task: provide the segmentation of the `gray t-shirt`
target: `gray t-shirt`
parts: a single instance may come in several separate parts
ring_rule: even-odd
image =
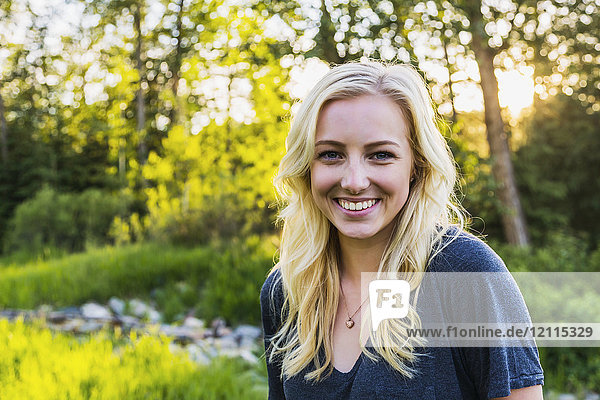
[[[270,400],[289,399],[422,399],[485,399],[508,396],[511,389],[515,389],[542,384],[544,380],[537,347],[429,347],[417,349],[417,362],[410,366],[417,372],[413,378],[405,378],[387,364],[386,360],[373,361],[362,353],[351,370],[345,374],[335,369],[332,374],[318,382],[305,380],[303,376],[313,368],[311,363],[300,374],[280,380],[281,368],[279,362],[267,363]],[[428,271],[437,272],[507,272],[505,265],[492,249],[480,240],[464,232],[460,232],[457,238],[447,246],[431,261]],[[270,340],[281,324],[280,313],[283,302],[283,290],[280,272],[276,270],[267,277],[260,295],[266,351],[268,355]],[[448,234],[455,235],[457,231],[453,228]]]

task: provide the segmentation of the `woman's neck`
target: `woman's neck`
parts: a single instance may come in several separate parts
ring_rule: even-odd
[[[355,287],[361,286],[361,272],[368,272],[377,273],[381,259],[389,240],[390,234],[386,235],[380,235],[367,239],[353,239],[339,234],[340,256],[341,265],[340,265],[341,278]]]

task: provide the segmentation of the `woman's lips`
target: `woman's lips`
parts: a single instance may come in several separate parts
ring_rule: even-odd
[[[362,201],[352,201],[338,198],[333,200],[338,208],[345,214],[349,216],[354,216],[354,217],[367,215],[373,211],[377,207],[381,201],[380,199],[366,199]],[[367,208],[363,208],[360,210],[353,210],[345,208],[340,204],[340,202],[348,206],[353,207],[357,207],[357,204],[360,203],[362,207],[367,206]]]

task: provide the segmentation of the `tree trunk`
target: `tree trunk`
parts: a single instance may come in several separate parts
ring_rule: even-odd
[[[178,33],[177,40],[177,44],[175,50],[175,55],[172,70],[173,75],[172,79],[173,79],[172,89],[174,97],[174,106],[172,114],[173,118],[172,123],[175,125],[180,125],[182,121],[183,106],[180,98],[178,94],[182,54],[181,37],[182,39],[182,21],[184,1],[183,0],[179,0],[178,4],[179,8],[176,20],[176,29]]]
[[[136,33],[136,40],[135,55],[136,67],[139,77],[139,82],[136,97],[137,123],[137,130],[139,141],[138,154],[139,152],[139,161],[140,165],[144,165],[146,163],[147,155],[147,149],[145,133],[145,109],[144,94],[142,85],[144,80],[144,67],[142,59],[142,47],[141,14],[140,5],[136,4],[134,8],[134,29]]]
[[[452,70],[449,58],[447,49],[448,45],[448,41],[444,34],[443,30],[441,33],[441,38],[443,46],[444,53],[444,57],[446,62],[446,67],[448,71],[449,77],[448,85],[449,91],[449,97],[451,104],[452,111],[451,118],[453,125],[455,125],[457,121],[457,113],[455,107],[455,98],[452,86],[453,85],[452,76]]]
[[[336,31],[332,21],[331,16],[327,9],[326,0],[321,0],[321,14],[319,31],[315,39],[318,41],[321,52],[321,58],[330,63],[337,64],[343,63],[348,56],[348,53],[343,58],[339,55],[334,38]]]
[[[509,243],[526,247],[529,243],[526,221],[523,213],[515,180],[510,151],[504,122],[502,118],[498,95],[498,83],[494,71],[493,63],[495,52],[488,44],[488,38],[484,28],[479,3],[477,3],[477,7],[473,7],[470,14],[473,50],[478,64],[481,80],[481,86],[484,98],[485,123],[487,130],[487,140],[489,144],[492,161],[492,171],[498,187],[496,191],[503,206],[502,215],[502,222],[506,238]]]
[[[126,139],[122,137],[119,138],[118,162],[118,169],[120,182],[123,188],[127,185],[126,176],[126,145],[127,147]]]
[[[8,161],[8,146],[7,142],[8,138],[7,131],[7,126],[5,116],[5,112],[3,99],[0,93],[0,150],[2,159],[2,163],[6,164]]]

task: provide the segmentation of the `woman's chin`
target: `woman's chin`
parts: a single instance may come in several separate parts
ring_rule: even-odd
[[[374,238],[376,236],[376,232],[372,231],[356,230],[342,230],[338,229],[340,236],[342,236],[347,239],[358,240],[366,240]]]

